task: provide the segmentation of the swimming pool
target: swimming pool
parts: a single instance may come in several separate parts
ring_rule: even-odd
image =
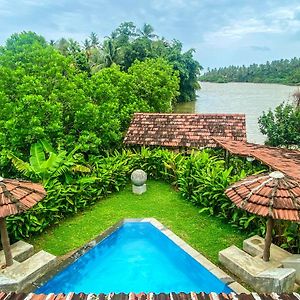
[[[158,229],[149,222],[126,222],[115,231],[36,290],[35,293],[66,293],[73,292],[96,293],[122,292],[126,293],[133,292],[137,293],[142,292],[166,293],[173,292],[205,292],[228,293],[232,291],[229,287],[206,269]]]

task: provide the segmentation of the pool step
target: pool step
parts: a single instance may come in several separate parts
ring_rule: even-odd
[[[4,269],[0,270],[0,290],[7,291],[20,291],[33,282],[44,275],[55,267],[57,262],[56,256],[53,255],[43,250],[33,254],[33,246],[30,245],[24,242],[20,241],[13,245],[12,244],[12,249],[14,260],[12,265]],[[4,256],[2,253],[3,257],[3,264],[4,262]]]
[[[288,292],[292,292],[294,286],[296,274],[295,270],[291,268],[280,268],[281,264],[282,263],[273,261],[267,262],[263,261],[259,256],[254,257],[233,245],[219,252],[219,261],[230,271],[252,287],[257,291],[263,293],[267,293],[276,292],[281,293]]]
[[[34,250],[33,246],[23,241],[19,241],[11,245],[11,249],[12,255],[14,261],[21,262],[25,260],[34,254]],[[0,265],[4,265],[5,263],[5,258],[3,250],[1,251],[0,252]]]
[[[7,277],[14,279],[18,282],[21,282],[25,280],[30,281],[36,280],[38,277],[42,276],[49,270],[49,266],[53,265],[56,261],[56,257],[53,255],[42,250],[36,253],[21,263],[17,264],[14,264],[6,269],[4,273]]]

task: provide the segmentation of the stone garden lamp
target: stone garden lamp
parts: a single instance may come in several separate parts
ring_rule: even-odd
[[[46,192],[42,185],[23,180],[7,179],[0,177],[0,224],[1,240],[5,257],[6,265],[4,266],[9,266],[13,264],[9,238],[6,226],[5,217],[21,213],[29,209],[46,196]]]
[[[300,222],[300,183],[278,171],[276,171],[269,174],[253,176],[248,177],[234,184],[227,189],[225,193],[236,206],[251,213],[262,216],[267,217],[267,224],[263,257],[263,261],[269,261],[270,257],[270,249],[272,241],[272,232],[275,219],[292,221],[296,222]]]

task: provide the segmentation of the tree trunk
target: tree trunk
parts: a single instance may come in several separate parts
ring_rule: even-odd
[[[226,148],[224,157],[225,163],[225,167],[228,168],[229,168],[230,156],[229,152]]]
[[[1,240],[5,257],[6,262],[6,266],[9,266],[13,264],[13,261],[11,251],[9,238],[6,226],[6,223],[4,218],[0,218],[0,224]]]
[[[272,241],[272,231],[274,224],[274,219],[271,217],[269,217],[267,221],[267,226],[265,240],[265,246],[263,256],[263,260],[265,261],[269,261],[270,257],[270,249]]]

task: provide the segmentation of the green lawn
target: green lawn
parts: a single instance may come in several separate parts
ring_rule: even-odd
[[[127,186],[125,190],[112,195],[92,206],[91,208],[79,213],[74,216],[61,221],[59,225],[50,228],[42,234],[29,240],[37,249],[43,249],[55,255],[62,255],[83,245],[98,235],[112,225],[124,218],[132,218],[153,217],[169,228],[188,243],[215,263],[217,264],[218,252],[232,244],[241,245],[246,236],[234,228],[215,217],[199,214],[199,209],[181,198],[179,194],[175,191],[166,183],[154,181],[149,181],[147,193],[139,196],[131,194],[131,185]]]

